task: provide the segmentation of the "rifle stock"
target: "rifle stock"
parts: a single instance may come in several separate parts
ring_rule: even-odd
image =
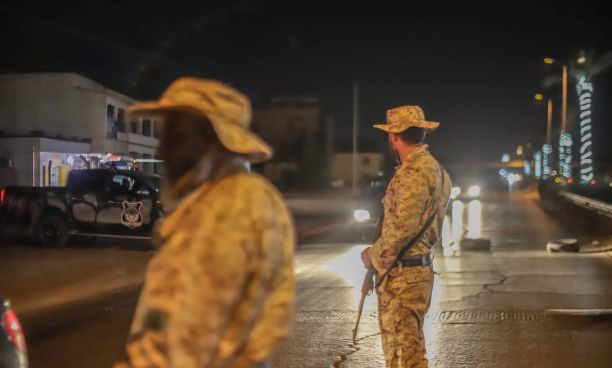
[[[357,343],[356,342],[356,338],[362,312],[366,296],[372,292],[374,285],[374,268],[369,268],[364,278],[361,290],[361,296],[358,311],[355,327],[354,326],[352,340],[353,338],[353,344]]]

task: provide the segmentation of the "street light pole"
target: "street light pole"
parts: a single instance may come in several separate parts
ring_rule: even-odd
[[[562,105],[562,133],[565,133],[567,128],[567,91],[568,77],[567,66],[563,64],[562,87],[562,92],[563,96]]]
[[[357,160],[358,142],[359,108],[358,110],[359,98],[359,83],[354,81],[353,88],[353,144],[352,167],[352,191],[355,195],[357,188]]]

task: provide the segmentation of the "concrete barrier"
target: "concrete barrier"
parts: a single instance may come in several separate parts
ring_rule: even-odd
[[[459,245],[461,250],[468,251],[489,251],[491,247],[491,243],[490,239],[483,239],[485,238],[474,239],[466,238],[461,240]]]

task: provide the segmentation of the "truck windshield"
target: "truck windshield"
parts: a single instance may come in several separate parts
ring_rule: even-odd
[[[153,176],[151,177],[144,178],[144,180],[148,186],[149,186],[155,190],[156,192],[160,192],[162,188],[163,181],[164,180],[160,177]]]

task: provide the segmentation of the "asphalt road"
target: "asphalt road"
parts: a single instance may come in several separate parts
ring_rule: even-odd
[[[425,325],[429,359],[432,367],[497,367],[610,367],[612,360],[612,320],[580,318],[555,317],[545,312],[549,309],[568,308],[577,309],[612,308],[612,254],[547,254],[544,245],[549,239],[570,236],[529,198],[521,198],[510,202],[503,200],[457,203],[452,206],[445,232],[444,248],[436,254],[435,268],[437,272],[431,309]],[[367,298],[357,345],[350,344],[363,272],[358,257],[363,247],[353,228],[343,227],[300,244],[295,263],[297,282],[297,308],[294,332],[273,360],[276,367],[384,367],[377,326],[375,297]],[[22,319],[27,334],[31,367],[108,367],[120,357],[139,289],[137,281],[150,254],[146,251],[104,244],[47,251],[65,253],[62,257],[74,254],[75,268],[84,259],[106,257],[110,269],[114,256],[123,274],[130,275],[132,282],[92,297],[25,313]],[[38,252],[27,246],[6,246],[0,252],[2,272],[18,267],[37,273],[26,263],[8,262],[6,256],[19,258],[19,253]],[[462,236],[489,238],[493,242],[491,251],[465,251],[452,246],[452,240]],[[12,291],[34,285],[20,285],[19,278],[9,282],[0,282],[0,293],[4,293],[2,286],[13,284]],[[99,271],[92,275],[84,269],[81,273],[92,279],[108,277]],[[28,298],[16,295],[20,306],[26,307]]]

